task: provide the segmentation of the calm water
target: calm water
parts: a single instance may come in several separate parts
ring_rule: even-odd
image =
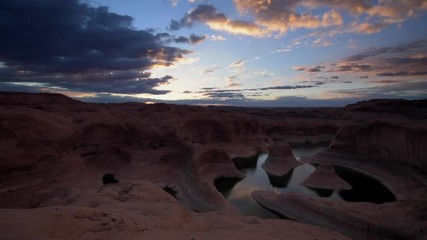
[[[263,170],[261,166],[269,155],[265,153],[261,153],[256,160],[252,159],[252,164],[248,164],[238,168],[247,176],[243,180],[235,179],[218,179],[215,183],[219,191],[223,193],[224,197],[242,213],[251,216],[257,216],[261,218],[279,218],[276,215],[258,205],[250,196],[251,192],[255,190],[271,190],[279,193],[298,192],[316,198],[320,197],[343,201],[359,201],[384,202],[388,200],[381,199],[377,201],[371,201],[372,193],[378,192],[383,196],[388,197],[387,189],[374,179],[360,174],[357,172],[343,168],[337,169],[337,174],[351,184],[355,190],[345,191],[328,191],[316,192],[299,184],[315,170],[315,166],[308,164],[298,166],[285,176],[280,178],[270,176]],[[309,147],[300,147],[291,149],[298,160],[304,157],[313,155],[320,151],[326,149],[326,147],[311,146]],[[367,185],[375,188],[368,191],[369,195],[364,193]],[[391,197],[390,202],[395,197],[390,193]],[[376,188],[381,188],[381,192]]]

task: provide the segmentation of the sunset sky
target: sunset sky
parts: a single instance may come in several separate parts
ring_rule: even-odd
[[[184,104],[217,104],[247,106],[337,106],[373,98],[395,98],[414,99],[427,98],[427,0],[211,0],[60,0],[38,0],[16,1],[0,0],[0,91],[57,92],[86,101],[107,102],[139,101],[144,102],[166,102]]]

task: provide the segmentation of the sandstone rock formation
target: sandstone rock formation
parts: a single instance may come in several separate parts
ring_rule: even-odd
[[[334,166],[331,164],[324,163],[319,165],[315,171],[306,178],[300,184],[306,187],[317,189],[328,189],[332,190],[351,189],[351,185],[338,176],[335,172]]]
[[[427,100],[408,101],[406,100],[370,100],[347,106],[343,115],[348,122],[339,132],[331,146],[334,150],[351,152],[367,156],[376,155],[392,161],[423,167],[427,167],[427,128],[426,124],[427,114]]]
[[[213,185],[215,179],[223,177],[243,177],[233,164],[231,157],[252,155],[257,152],[266,151],[271,142],[255,118],[248,115],[198,107],[159,104],[151,105],[133,103],[117,104],[98,104],[84,103],[56,94],[0,93],[0,216],[1,238],[14,239],[182,239],[233,239],[237,237],[249,239],[270,239],[281,236],[299,239],[347,239],[332,231],[288,221],[265,221],[240,215],[226,201]],[[103,185],[104,174],[113,174],[120,182]],[[176,190],[177,201],[161,188]],[[194,213],[189,210],[194,210],[206,213]]]
[[[262,168],[269,174],[276,176],[282,176],[287,174],[291,170],[302,163],[296,160],[294,156],[290,147],[289,143],[285,142],[276,142],[271,149],[268,157],[264,163],[263,162]]]
[[[425,217],[427,200],[420,200],[408,202],[404,201],[382,204],[381,205],[369,203],[353,203],[336,201],[332,201],[328,199],[314,199],[300,194],[294,193],[285,194],[281,195],[270,191],[254,191],[251,196],[263,206],[288,218],[303,222],[336,230],[354,239],[425,239],[426,221]]]
[[[426,160],[425,151],[427,147],[425,137],[427,104],[425,100],[416,101],[392,100],[373,100],[352,105],[345,108],[341,120],[343,125],[329,149],[314,156],[303,159],[303,163],[320,164],[326,163],[353,169],[375,178],[392,191],[397,200],[382,204],[341,202],[328,199],[315,199],[295,193],[279,195],[273,192],[261,191],[252,192],[252,197],[263,206],[273,211],[295,220],[336,230],[354,239],[425,239],[427,226],[425,202],[427,181],[425,175]]]
[[[349,239],[339,234],[319,228],[290,221],[261,220],[253,217],[247,217],[227,211],[200,213],[191,212],[155,184],[145,181],[131,181],[111,184],[96,188],[76,189],[67,193],[52,189],[50,194],[55,197],[44,203],[46,207],[29,209],[0,209],[0,220],[1,238],[15,240],[40,239],[124,239],[151,239],[158,240],[169,239],[173,240],[204,239],[261,239],[288,238],[305,240],[318,239]]]
[[[347,125],[341,129],[332,145],[332,148],[344,150],[364,155],[374,155],[381,156],[388,159],[399,162],[403,162],[423,167],[427,166],[427,125],[413,121],[406,121],[403,123],[398,123],[387,121],[370,121],[364,123]]]
[[[248,115],[236,114],[198,107],[157,104],[151,105],[131,103],[119,104],[93,104],[76,101],[61,95],[44,94],[0,93],[0,173],[0,207],[32,207],[31,198],[36,192],[54,187],[68,188],[72,186],[84,188],[97,186],[105,173],[113,173],[119,180],[148,180],[165,187],[169,186],[179,191],[177,195],[190,208],[200,211],[213,210],[226,207],[227,203],[214,188],[213,181],[218,177],[242,177],[231,162],[231,157],[252,155],[257,152],[266,150],[270,143],[269,137],[264,133],[256,120]],[[197,192],[185,193],[189,188]],[[196,204],[202,202],[206,204]]]
[[[249,239],[347,239],[342,235],[332,232],[342,229],[345,234],[358,237],[360,232],[376,237],[389,236],[422,238],[426,227],[425,191],[427,183],[423,170],[426,166],[426,101],[369,101],[342,108],[310,109],[270,109],[186,106],[163,104],[124,103],[120,104],[101,104],[85,103],[55,94],[0,93],[0,216],[1,238],[10,239],[224,239],[244,238]],[[277,204],[275,195],[253,193],[254,197],[263,205],[275,211],[280,211],[302,222],[318,225],[326,229],[285,220],[265,220],[241,216],[217,191],[213,183],[218,178],[240,178],[245,177],[236,169],[231,158],[252,156],[260,152],[267,152],[273,143],[273,138],[276,142],[264,167],[270,173],[280,176],[296,166],[305,163],[318,164],[323,162],[355,169],[368,175],[373,175],[395,194],[397,202],[380,205],[341,203],[310,199],[303,196],[290,197],[277,209],[270,204]],[[276,143],[284,140],[301,143],[329,141],[339,130],[339,134],[328,150],[299,162],[294,159],[287,143]],[[103,185],[102,178],[109,172],[120,182]],[[393,214],[396,220],[391,222],[384,216]],[[166,193],[163,188],[175,194],[176,199]],[[298,211],[297,215],[288,214],[289,209]],[[351,225],[348,219],[355,221],[356,231]]]

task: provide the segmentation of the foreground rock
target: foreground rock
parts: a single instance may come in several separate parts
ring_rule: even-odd
[[[0,220],[1,238],[13,240],[44,239],[150,239],[156,240],[169,239],[252,239],[269,239],[280,238],[308,240],[315,239],[348,239],[341,235],[327,230],[290,221],[265,221],[252,217],[246,217],[225,211],[199,214],[190,212],[176,200],[156,185],[145,181],[134,181],[130,182],[107,185],[94,189],[69,189],[68,194],[59,189],[52,189],[50,194],[56,194],[56,206],[31,209],[0,209]]]
[[[304,180],[300,184],[306,187],[317,189],[328,189],[332,190],[351,189],[351,185],[339,177],[335,172],[334,165],[325,163],[319,165],[315,171],[311,174]]]
[[[186,168],[184,168],[179,178],[177,178],[175,183],[170,183],[169,186],[175,188],[177,192],[176,197],[180,200],[190,209],[202,212],[223,209],[227,209],[230,211],[234,211],[234,210],[217,190],[214,185],[215,179],[222,178],[244,178],[243,174],[237,170],[228,154],[222,149],[207,147],[200,147],[193,150],[193,157]]]
[[[276,142],[271,149],[268,157],[264,163],[263,162],[262,168],[269,174],[276,176],[283,176],[287,174],[291,170],[301,164],[294,156],[290,147],[289,143],[285,142]]]
[[[269,191],[254,191],[251,196],[261,205],[275,212],[287,217],[298,221],[336,230],[354,239],[426,239],[427,221],[427,200],[410,201],[410,203],[403,201],[381,204],[340,202],[323,199],[313,199],[309,197],[295,193],[284,194],[282,195]]]

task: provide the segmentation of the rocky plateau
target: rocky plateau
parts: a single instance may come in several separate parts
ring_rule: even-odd
[[[57,94],[0,93],[0,239],[233,239],[427,239],[427,100],[372,100],[355,104],[342,108],[251,108],[132,103],[108,104],[85,103]],[[236,167],[232,159],[253,156],[261,152],[271,152],[263,168],[274,175],[282,175],[298,165],[306,163],[329,167],[318,169],[318,174],[328,186],[328,176],[333,176],[338,184],[337,188],[349,188],[344,181],[337,179],[330,167],[339,166],[356,170],[377,179],[394,194],[396,201],[381,204],[344,202],[311,198],[298,193],[280,194],[269,191],[253,191],[252,196],[262,206],[290,219],[261,219],[240,214],[215,187],[214,180],[221,178],[245,178]],[[298,161],[292,155],[290,145],[307,144],[324,144],[330,142],[329,149]],[[105,174],[112,174],[118,182],[103,184]],[[313,179],[308,185],[318,183]]]

